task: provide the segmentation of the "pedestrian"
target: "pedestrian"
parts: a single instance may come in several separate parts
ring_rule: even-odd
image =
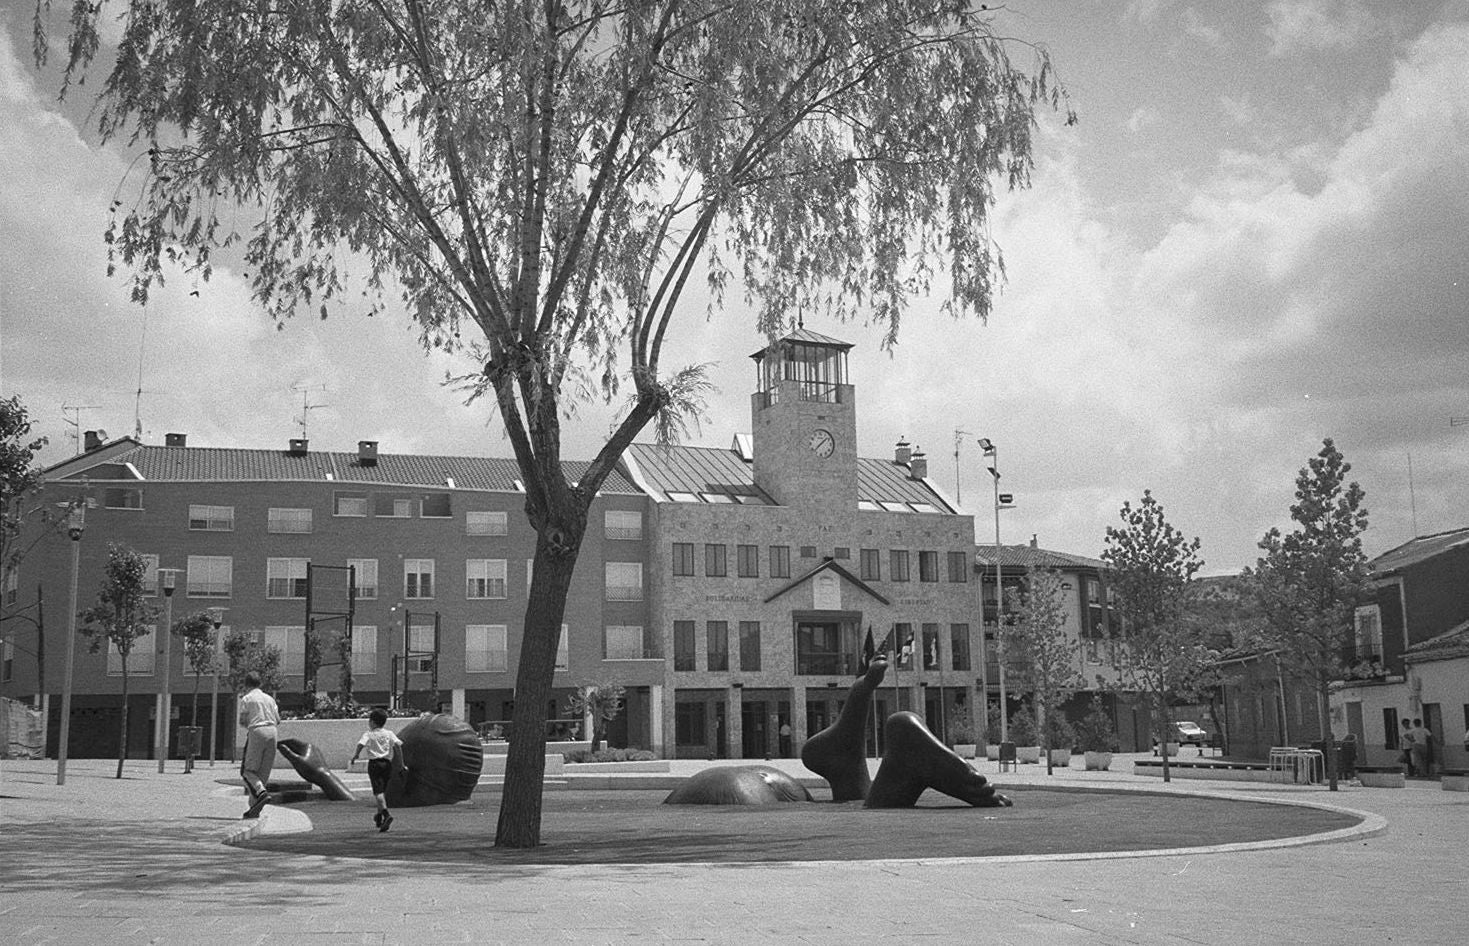
[[[1431,737],[1429,731],[1423,726],[1421,718],[1414,718],[1412,722],[1412,740],[1411,753],[1413,764],[1413,768],[1417,777],[1424,778],[1429,777],[1429,749],[1428,742]]]
[[[402,743],[397,734],[386,728],[387,712],[380,708],[374,708],[369,715],[369,726],[360,739],[350,763],[355,763],[363,750],[367,751],[367,772],[377,808],[374,820],[380,833],[388,831],[393,819],[388,810],[385,794],[395,764],[407,772],[407,766],[403,763]]]
[[[247,730],[240,773],[251,802],[242,818],[256,819],[269,800],[267,784],[273,766],[277,745],[277,729],[280,719],[276,700],[260,689],[260,678],[254,671],[246,673],[244,680],[246,691],[240,698],[238,721],[240,726]]]
[[[1402,731],[1400,735],[1400,744],[1401,748],[1400,761],[1405,767],[1407,777],[1415,777],[1414,760],[1412,750],[1414,739],[1414,732],[1411,719],[1405,717],[1402,721]]]

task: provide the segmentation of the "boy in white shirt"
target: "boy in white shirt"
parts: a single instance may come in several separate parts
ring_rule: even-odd
[[[385,794],[395,761],[406,772],[408,767],[403,763],[402,742],[394,732],[385,728],[387,712],[377,707],[369,713],[369,728],[360,739],[351,761],[355,763],[363,750],[367,750],[367,769],[372,791],[376,800],[377,810],[374,820],[380,832],[386,832],[394,819],[388,811]]]

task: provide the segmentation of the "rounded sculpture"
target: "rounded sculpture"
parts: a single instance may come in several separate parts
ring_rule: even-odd
[[[965,760],[939,741],[915,713],[904,711],[889,716],[884,725],[886,748],[880,767],[867,795],[864,808],[913,807],[926,788],[930,788],[976,807],[1009,807],[1012,801],[1000,793]]]
[[[757,765],[753,766],[723,766],[706,769],[687,779],[665,798],[664,804],[701,805],[761,805],[785,802],[814,800],[806,788],[789,775],[775,768]]]
[[[478,783],[483,766],[483,752],[477,733],[463,720],[449,714],[424,714],[399,731],[405,768],[395,772],[387,786],[386,799],[391,807],[418,807],[458,802],[469,799]]]
[[[841,802],[866,799],[872,782],[866,760],[865,745],[867,721],[873,693],[884,677],[888,666],[886,655],[878,654],[870,663],[865,673],[854,682],[837,720],[807,740],[801,751],[801,761],[809,770],[826,779],[831,789],[833,802]]]
[[[305,780],[320,787],[328,799],[336,801],[354,801],[355,797],[349,788],[331,770],[323,754],[314,745],[297,738],[286,738],[277,741],[277,750]]]

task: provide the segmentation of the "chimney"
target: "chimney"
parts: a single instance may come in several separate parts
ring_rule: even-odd
[[[84,451],[89,452],[98,449],[103,444],[103,433],[97,430],[88,430],[84,432]]]
[[[289,442],[288,456],[306,456],[308,451],[308,440],[304,438],[292,438]]]
[[[165,433],[165,446],[170,447],[186,447],[187,435],[184,433]]]
[[[363,440],[358,443],[359,453],[359,465],[366,467],[375,466],[377,463],[378,451],[378,442],[371,440]]]
[[[902,465],[906,465],[910,462],[911,452],[910,446],[907,441],[900,438],[896,445],[895,454],[895,463]]]
[[[1030,547],[1033,549],[1038,549],[1038,539],[1037,534],[1033,533],[1030,542]]]
[[[926,479],[928,472],[926,455],[920,450],[915,450],[911,455],[909,467],[909,475],[911,479],[918,480]]]

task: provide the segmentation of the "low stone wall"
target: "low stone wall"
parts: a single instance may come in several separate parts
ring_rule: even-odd
[[[1261,763],[1195,762],[1169,761],[1169,778],[1238,781],[1270,781],[1268,765]],[[1134,775],[1162,777],[1163,772],[1162,760],[1139,760],[1134,762]]]
[[[345,768],[353,753],[362,734],[367,730],[368,722],[365,718],[352,719],[297,719],[283,720],[277,728],[278,739],[299,739],[316,747],[324,756],[328,764],[336,768]],[[416,717],[388,718],[385,728],[398,732],[414,721]],[[245,741],[245,730],[236,728],[236,761]],[[290,768],[283,758],[277,758],[276,768]]]

